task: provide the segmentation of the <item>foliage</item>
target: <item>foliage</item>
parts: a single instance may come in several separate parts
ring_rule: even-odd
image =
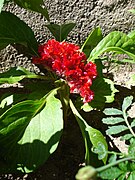
[[[41,74],[37,74],[22,67],[14,67],[7,71],[0,74],[0,85],[20,83],[22,90],[27,93],[10,92],[3,94],[0,98],[0,173],[10,173],[18,171],[25,173],[32,172],[43,164],[56,149],[60,140],[64,128],[64,124],[69,117],[71,112],[74,115],[79,126],[85,143],[85,164],[90,165],[94,154],[98,154],[96,159],[97,165],[101,160],[104,164],[104,167],[94,168],[90,168],[90,174],[94,175],[98,174],[101,178],[116,178],[123,179],[129,172],[129,178],[134,178],[134,133],[132,128],[135,126],[134,120],[129,124],[127,111],[132,102],[132,96],[125,98],[121,110],[113,108],[104,110],[104,113],[110,116],[103,119],[103,123],[111,125],[107,131],[108,134],[116,134],[126,130],[130,131],[122,138],[130,140],[129,150],[128,155],[120,154],[108,151],[108,146],[105,138],[100,131],[88,125],[79,112],[80,108],[87,112],[94,109],[98,110],[102,110],[106,103],[110,103],[114,101],[115,93],[119,91],[114,87],[114,82],[104,76],[103,71],[104,67],[103,62],[106,58],[103,53],[107,52],[112,53],[114,56],[118,54],[125,54],[128,58],[123,62],[135,62],[135,30],[127,34],[122,32],[114,31],[103,37],[102,30],[98,27],[92,30],[92,31],[81,47],[65,41],[70,32],[75,27],[75,23],[71,22],[60,24],[56,24],[50,21],[49,13],[42,0],[11,0],[22,8],[39,13],[44,16],[47,21],[46,26],[56,40],[48,41],[54,42],[46,52],[46,44],[39,46],[33,31],[27,24],[11,12],[1,11],[4,4],[11,1],[0,1],[0,51],[9,44],[14,46],[19,44],[25,47],[32,59],[36,59],[38,66],[42,65]],[[77,98],[72,97],[75,92],[77,94]],[[85,172],[86,176],[89,171],[89,167]],[[112,155],[108,161],[109,154],[114,154]],[[115,62],[119,63],[118,58]],[[126,125],[120,124],[121,123],[126,123]],[[115,173],[111,174],[110,171]],[[59,47],[55,45],[60,45]]]
[[[96,168],[89,166],[83,167],[85,168],[80,169],[76,176],[76,179],[79,180],[83,179],[88,180],[93,177],[100,177],[101,179],[114,180],[114,179],[118,180],[122,180],[126,179],[130,180],[135,178],[135,134],[132,128],[134,127],[134,119],[129,123],[128,115],[127,111],[132,104],[133,97],[131,96],[127,96],[129,97],[124,98],[122,106],[122,110],[121,110],[114,108],[106,108],[104,111],[105,115],[110,116],[102,119],[103,123],[107,124],[108,125],[112,125],[106,132],[108,135],[117,134],[123,131],[127,130],[122,137],[123,140],[129,140],[130,144],[128,146],[128,150],[127,154],[122,153],[114,152],[107,151],[101,146],[96,147],[96,150],[93,151],[96,153],[101,153],[101,156],[105,154],[111,154],[111,155],[108,160],[108,164],[101,167]],[[125,123],[126,125],[117,125],[115,124],[120,124],[118,123]],[[119,117],[122,116],[124,117]]]
[[[122,137],[122,139],[128,140],[129,139],[133,137],[135,137],[135,135],[132,128],[135,126],[135,119],[134,119],[129,123],[128,119],[129,117],[128,113],[127,111],[130,106],[131,106],[133,98],[133,96],[129,96],[125,98],[124,99],[122,106],[122,110],[121,110],[114,108],[107,108],[102,112],[106,113],[104,114],[110,117],[104,118],[102,119],[103,123],[107,124],[108,125],[113,125],[108,127],[110,128],[105,132],[109,135],[113,135],[118,134],[124,131],[126,131]],[[120,124],[123,122],[125,124]],[[118,116],[121,115],[122,117]]]

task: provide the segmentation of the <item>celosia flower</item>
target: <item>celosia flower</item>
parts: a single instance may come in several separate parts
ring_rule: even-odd
[[[40,57],[33,57],[33,63],[36,64],[41,64],[46,68],[54,72],[60,77],[61,77],[66,80],[70,88],[70,92],[72,93],[76,93],[80,94],[83,98],[83,103],[89,102],[93,99],[94,95],[93,91],[90,90],[90,86],[92,85],[92,81],[97,75],[96,66],[95,64],[91,62],[87,63],[86,60],[86,55],[82,52],[80,50],[79,46],[75,45],[71,43],[63,42],[59,42],[53,39],[42,45],[38,47],[40,48],[38,49]]]

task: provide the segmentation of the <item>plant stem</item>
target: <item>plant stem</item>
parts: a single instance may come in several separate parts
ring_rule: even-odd
[[[135,134],[130,125],[127,119],[127,116],[125,111],[123,111],[123,116],[126,123],[132,135],[135,137]]]
[[[119,160],[106,165],[98,168],[96,168],[97,173],[98,172],[100,172],[107,169],[120,163],[126,161],[130,160],[134,160],[135,158],[131,157],[126,157],[128,158],[124,158]]]

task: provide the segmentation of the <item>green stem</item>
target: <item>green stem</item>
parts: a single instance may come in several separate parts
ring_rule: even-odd
[[[135,134],[130,125],[127,119],[127,116],[125,111],[123,111],[123,116],[126,123],[132,135],[135,137]]]
[[[131,157],[126,157],[128,158],[124,158],[119,160],[106,165],[95,169],[97,170],[95,171],[99,172],[103,171],[109,168],[118,164],[122,162],[131,160],[135,160],[135,158]]]
[[[124,154],[112,151],[107,151],[107,154],[112,154],[116,155],[114,154],[121,156]]]
[[[53,80],[53,79],[45,76],[37,75],[24,75],[24,78],[39,79],[46,80]]]

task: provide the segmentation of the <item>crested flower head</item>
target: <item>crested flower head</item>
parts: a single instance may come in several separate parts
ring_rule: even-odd
[[[93,99],[94,95],[94,92],[90,90],[90,86],[92,85],[92,81],[97,75],[96,66],[95,64],[91,62],[87,63],[86,55],[82,52],[80,50],[79,46],[75,45],[71,43],[63,42],[59,42],[53,39],[42,45],[40,45],[38,50],[39,54],[39,57],[33,57],[33,60],[32,60],[34,64],[40,64],[44,66],[45,68],[50,70],[54,72],[60,77],[61,77],[66,80],[70,88],[70,92],[72,93],[76,93],[80,94],[83,98],[83,103],[89,102]]]

